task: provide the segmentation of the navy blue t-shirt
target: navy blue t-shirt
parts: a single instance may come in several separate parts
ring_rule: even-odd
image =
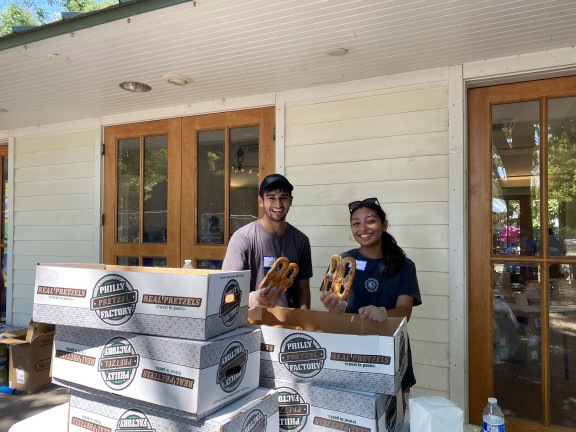
[[[347,302],[346,313],[358,313],[359,308],[370,305],[392,309],[396,307],[397,298],[401,295],[413,296],[414,300],[413,307],[422,304],[416,272],[416,268],[414,262],[406,257],[406,264],[404,268],[394,275],[390,277],[385,277],[382,272],[384,265],[384,259],[370,259],[361,255],[358,249],[353,249],[342,254],[343,257],[348,256],[352,256],[356,261],[356,272],[353,284]]]
[[[353,283],[347,302],[346,313],[356,313],[362,307],[371,305],[388,309],[396,308],[397,297],[401,295],[408,295],[414,297],[413,306],[419,306],[422,302],[414,262],[407,258],[404,268],[392,276],[383,276],[384,259],[369,259],[360,254],[359,249],[353,249],[341,254],[342,257],[351,256],[356,260],[356,271]],[[413,369],[410,343],[408,339],[407,356],[408,366],[401,383],[402,391],[415,385],[416,381]]]

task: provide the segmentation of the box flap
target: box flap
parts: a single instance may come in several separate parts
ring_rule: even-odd
[[[31,322],[28,329],[26,336],[26,342],[30,342],[36,339],[41,335],[56,331],[55,330],[55,325],[51,324],[39,323],[35,322]]]
[[[298,326],[307,331],[320,331],[338,334],[361,335],[370,335],[393,336],[405,317],[389,317],[385,323],[377,323],[369,320],[363,319],[357,314],[345,313],[337,314],[326,311],[308,310],[276,307],[274,308],[254,308],[249,310],[249,318],[254,324],[275,325],[287,325]]]
[[[23,328],[19,329],[15,329],[10,331],[5,332],[2,334],[4,338],[15,338],[13,339],[25,338],[26,335],[28,330],[27,328]]]

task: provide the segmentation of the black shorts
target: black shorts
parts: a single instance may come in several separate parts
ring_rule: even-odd
[[[415,385],[416,381],[413,370],[411,350],[409,340],[408,343],[408,351],[407,360],[408,362],[406,371],[404,375],[401,383],[402,391],[404,391],[409,388]]]

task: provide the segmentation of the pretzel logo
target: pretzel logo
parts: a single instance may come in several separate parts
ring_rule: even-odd
[[[338,255],[333,255],[331,258],[329,270],[325,276],[321,288],[322,292],[330,292],[334,294],[342,300],[347,299],[349,295],[355,275],[356,267],[356,262],[354,258],[350,257],[343,258]],[[348,264],[350,267],[346,275],[346,268]]]
[[[277,295],[279,299],[292,284],[299,271],[299,268],[298,264],[289,262],[288,258],[284,257],[279,257],[275,262],[259,285],[259,289],[263,289],[267,286],[271,286],[278,287],[279,290]]]

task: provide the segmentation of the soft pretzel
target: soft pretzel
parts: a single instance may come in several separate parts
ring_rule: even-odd
[[[346,300],[349,295],[355,275],[356,265],[355,259],[351,257],[347,257],[343,258],[338,255],[332,255],[330,262],[330,267],[324,278],[321,288],[323,292],[330,292],[334,294],[342,300]],[[347,265],[349,265],[348,273],[346,274]]]
[[[259,285],[259,289],[262,289],[267,286],[270,285],[278,287],[277,297],[280,298],[284,293],[292,284],[299,271],[299,268],[298,264],[289,262],[288,258],[284,257],[279,257],[275,262]]]

